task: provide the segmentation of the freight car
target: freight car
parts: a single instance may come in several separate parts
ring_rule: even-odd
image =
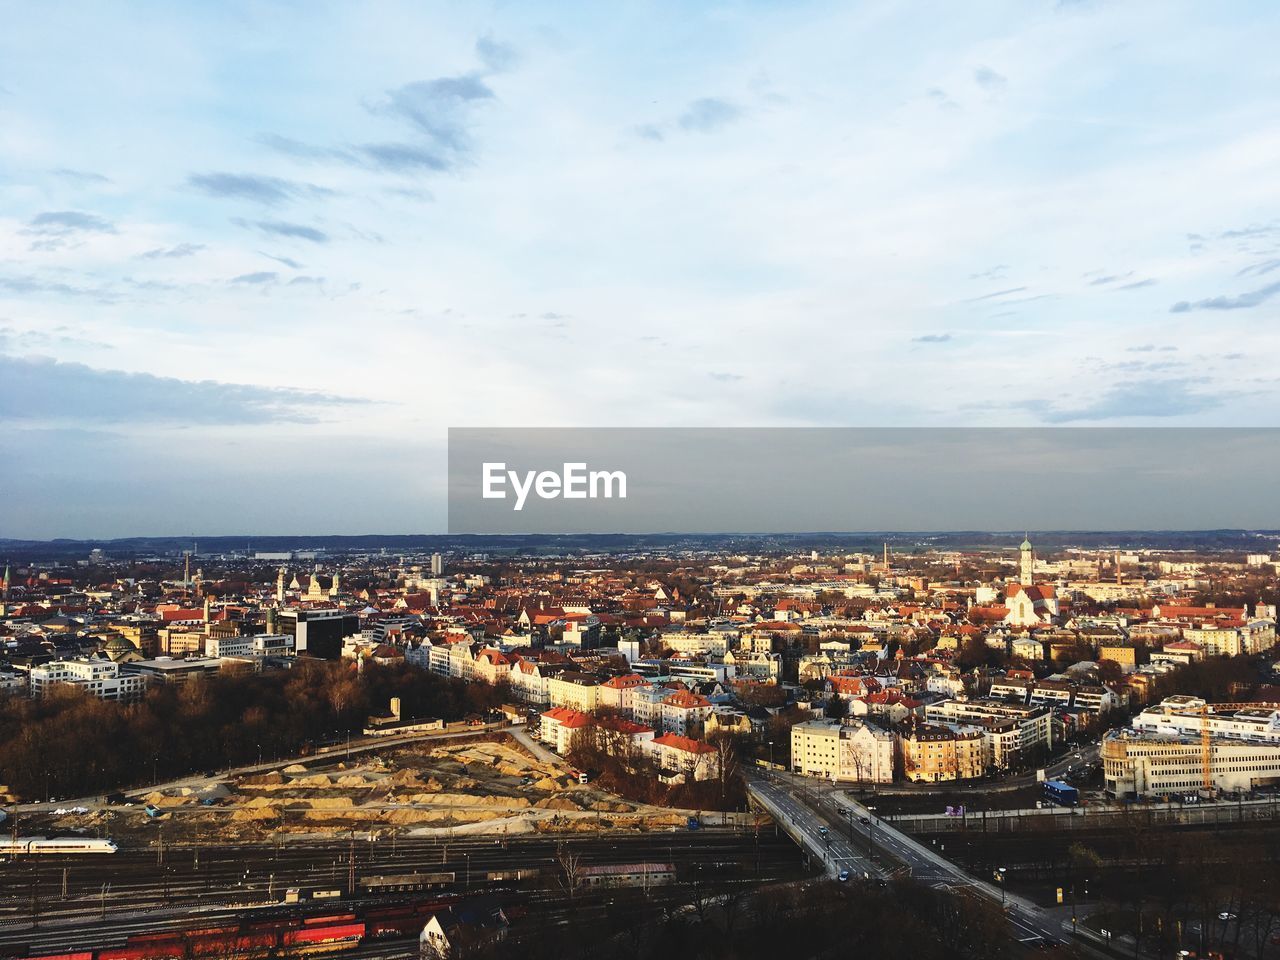
[[[182,931],[132,935],[123,946],[72,953],[32,957],[27,960],[193,960],[200,958],[223,960],[261,960],[268,957],[302,957],[354,948],[366,935],[366,923],[350,914],[322,917],[260,922]]]

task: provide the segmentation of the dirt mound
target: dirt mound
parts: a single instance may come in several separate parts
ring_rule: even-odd
[[[575,811],[580,810],[578,806],[572,799],[562,796],[553,796],[539,800],[534,806],[544,809],[561,810],[571,810]]]

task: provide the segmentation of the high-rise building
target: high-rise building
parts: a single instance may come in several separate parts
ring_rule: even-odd
[[[296,656],[335,660],[340,659],[344,638],[360,634],[360,622],[357,614],[339,610],[320,609],[316,610],[285,610],[280,612],[278,624],[279,633],[294,636]]]

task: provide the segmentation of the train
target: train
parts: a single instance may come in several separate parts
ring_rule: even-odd
[[[178,931],[131,935],[123,945],[69,953],[33,957],[28,960],[191,960],[202,957],[242,960],[280,956],[299,957],[348,949],[356,946],[365,938],[366,924],[352,913],[302,919],[256,921]]]
[[[376,894],[437,889],[452,886],[455,882],[455,872],[432,872],[395,875],[362,876],[358,882],[360,887],[367,892]]]
[[[72,837],[60,838],[27,837],[0,839],[0,855],[11,856],[38,854],[61,855],[113,854],[118,851],[117,845],[109,839]]]
[[[388,938],[417,936],[433,914],[462,900],[458,894],[443,894],[436,897],[402,904],[372,906],[360,912],[334,913],[316,916],[239,921],[184,930],[132,934],[123,945],[59,954],[28,955],[23,960],[219,960],[263,960],[267,958],[298,957],[349,950],[361,944]]]

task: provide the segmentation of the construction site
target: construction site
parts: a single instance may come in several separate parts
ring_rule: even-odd
[[[351,833],[437,838],[475,835],[496,837],[602,831],[643,832],[684,826],[688,813],[626,801],[581,781],[578,774],[560,763],[538,759],[507,734],[487,733],[471,738],[443,741],[423,740],[348,757],[326,756],[240,776],[214,777],[184,785],[153,790],[127,802],[79,807],[46,815],[26,815],[23,831],[111,837],[123,846],[152,842],[161,831],[169,843],[326,839]]]

